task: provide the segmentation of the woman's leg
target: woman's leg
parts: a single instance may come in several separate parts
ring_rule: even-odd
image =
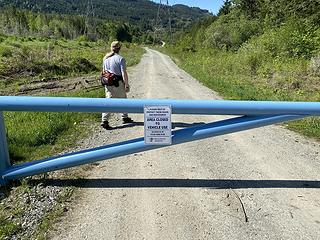
[[[113,97],[115,98],[127,98],[127,93],[126,95],[125,87],[123,81],[120,81],[119,83],[119,87],[117,87],[115,91],[116,95],[116,96]],[[123,113],[122,116],[122,118],[128,118],[128,113]]]
[[[108,98],[113,98],[115,94],[113,88],[116,88],[112,86],[105,86],[105,97]],[[111,114],[109,113],[102,113],[102,123],[108,122],[109,118]]]

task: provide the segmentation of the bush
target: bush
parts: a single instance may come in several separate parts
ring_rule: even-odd
[[[188,35],[186,36],[180,40],[178,46],[179,44],[179,50],[183,51],[184,52],[195,52],[196,50],[196,46],[194,40],[191,36]]]
[[[69,64],[70,66],[75,72],[88,73],[95,71],[98,71],[98,68],[88,60],[85,58],[80,58],[82,57],[73,59],[71,63]]]
[[[278,28],[274,29],[267,30],[262,36],[257,39],[257,44],[258,44],[267,51],[273,56],[290,57],[300,57],[309,58],[313,55],[319,50],[320,46],[320,35],[319,31],[313,26],[307,22],[300,20],[290,20]]]
[[[206,34],[206,42],[209,47],[213,47],[221,49],[229,49],[236,50],[244,43],[254,36],[259,35],[262,31],[262,29],[259,22],[255,20],[250,20],[236,11],[230,14],[222,16],[216,21],[207,29]]]
[[[77,40],[79,42],[88,42],[89,40],[89,38],[87,36],[83,35],[82,35],[78,37]]]
[[[0,56],[6,58],[12,57],[13,56],[13,52],[11,48],[6,47],[2,47],[1,49],[0,47]]]
[[[251,75],[255,75],[265,66],[267,62],[272,62],[272,58],[269,52],[261,46],[258,42],[259,37],[254,37],[248,42],[242,45],[242,46],[237,52],[237,57],[236,57],[241,63],[242,68],[247,70]],[[264,69],[263,74],[265,74],[269,75],[269,70],[265,69]]]

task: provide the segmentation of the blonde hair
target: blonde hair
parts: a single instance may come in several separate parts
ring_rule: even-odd
[[[115,55],[115,53],[119,53],[119,52],[121,48],[121,43],[118,41],[113,41],[111,44],[111,52],[107,53],[104,57],[104,59],[110,58],[111,57]]]

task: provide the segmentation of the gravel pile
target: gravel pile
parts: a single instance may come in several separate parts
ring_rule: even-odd
[[[20,186],[12,189],[10,195],[6,198],[4,198],[4,194],[2,194],[1,208],[5,209],[5,213],[9,213],[6,220],[14,223],[18,226],[18,230],[16,234],[12,236],[9,236],[3,239],[14,239],[29,238],[36,232],[37,228],[47,214],[56,209],[57,205],[61,203],[60,200],[66,190],[56,186],[48,186],[44,187],[42,183],[35,186]]]

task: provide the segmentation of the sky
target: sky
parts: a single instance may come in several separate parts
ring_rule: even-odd
[[[182,4],[187,5],[193,7],[197,7],[208,10],[214,14],[217,14],[221,6],[223,5],[224,1],[225,0],[169,0],[169,4],[171,5],[178,4]],[[154,2],[159,3],[161,2],[158,0],[153,0]],[[162,0],[163,3],[166,3],[166,0]]]

